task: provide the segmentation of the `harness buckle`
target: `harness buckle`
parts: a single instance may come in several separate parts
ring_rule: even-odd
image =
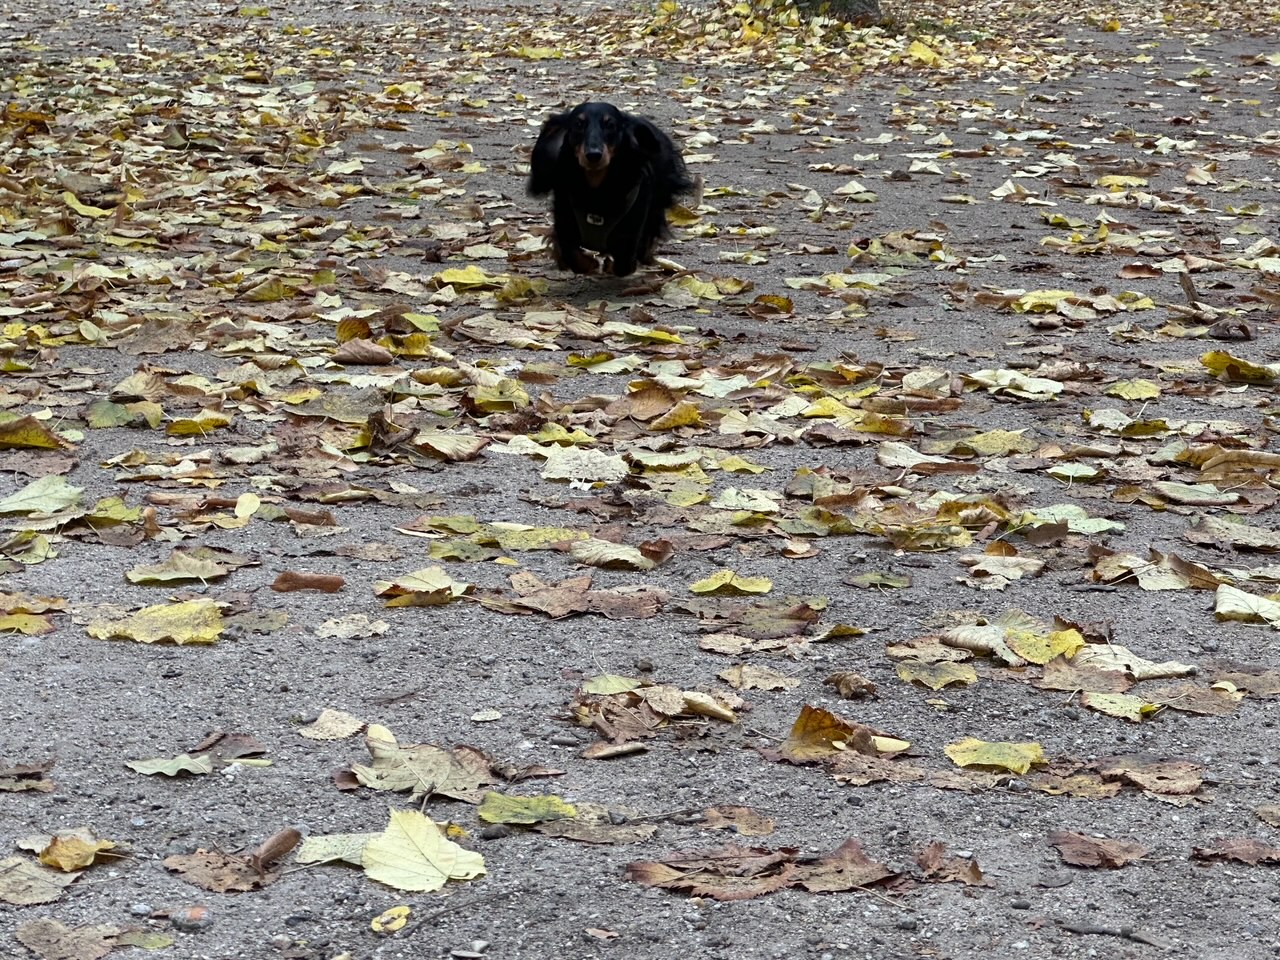
[[[597,227],[601,227],[605,225],[606,221],[602,215],[591,213],[587,213],[585,217],[586,222],[591,225]]]

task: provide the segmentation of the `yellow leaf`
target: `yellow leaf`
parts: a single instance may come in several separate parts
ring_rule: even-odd
[[[723,459],[715,465],[718,469],[729,472],[759,474],[771,468],[756,464],[738,455],[733,455]]]
[[[387,598],[385,606],[392,607],[440,605],[451,602],[473,590],[473,585],[454,581],[439,565],[415,571],[391,581],[377,580],[373,586],[375,595]]]
[[[494,275],[487,274],[483,269],[473,264],[463,268],[446,269],[437,274],[432,278],[438,286],[450,285],[459,289],[500,288],[507,282],[507,276],[502,274]]]
[[[0,424],[0,450],[15,449],[32,449],[57,450],[68,446],[58,436],[38,422],[34,417],[26,416]]]
[[[257,511],[261,505],[261,500],[259,496],[251,492],[247,492],[238,497],[235,505],[234,514],[237,518],[244,518],[253,516]]]
[[[609,695],[627,692],[637,689],[643,685],[642,681],[613,674],[603,674],[591,678],[583,682],[582,689],[584,693],[595,695]]]
[[[411,907],[404,905],[398,905],[388,909],[372,920],[370,925],[373,932],[382,935],[387,935],[395,932],[403,928],[412,912]]]
[[[975,766],[998,767],[1020,774],[1026,774],[1032,765],[1046,762],[1041,745],[1034,742],[987,742],[970,738],[945,746],[945,753],[955,764],[962,767]]]
[[[1146,379],[1135,379],[1115,383],[1106,389],[1105,394],[1128,400],[1137,401],[1158,399],[1162,393],[1158,384]]]
[[[1112,189],[1121,189],[1131,187],[1142,187],[1147,186],[1149,181],[1143,177],[1128,175],[1104,175],[1095,180],[1096,186]]]
[[[1155,712],[1158,708],[1139,697],[1127,694],[1113,693],[1083,692],[1079,700],[1083,706],[1110,716],[1135,722],[1140,722],[1145,714]]]
[[[214,410],[202,410],[194,417],[175,420],[168,425],[166,433],[171,436],[202,436],[229,425],[233,419],[228,415]]]
[[[765,577],[743,577],[729,569],[721,569],[709,576],[692,584],[689,588],[691,592],[698,594],[727,596],[768,593],[773,585],[771,580]]]
[[[1264,385],[1274,383],[1280,380],[1280,365],[1262,365],[1238,358],[1224,351],[1209,351],[1201,356],[1201,362],[1215,377],[1228,382],[1239,382]]]
[[[1071,290],[1058,290],[1042,289],[1027,292],[1010,303],[1013,311],[1021,313],[1028,312],[1038,313],[1053,312],[1064,299],[1078,296]]]
[[[650,429],[656,431],[671,430],[679,427],[700,426],[704,425],[698,405],[692,401],[684,400],[678,403],[669,411],[661,417],[651,422]]]
[[[910,58],[922,64],[929,66],[937,66],[942,60],[941,56],[928,46],[919,40],[914,40],[909,47],[907,53]]]
[[[909,660],[898,663],[897,674],[903,681],[919,683],[934,690],[939,690],[953,683],[968,684],[976,682],[978,678],[976,671],[971,665],[947,661],[935,663],[928,663],[917,660]]]
[[[216,642],[223,628],[223,620],[216,601],[208,598],[149,606],[121,619],[102,618],[91,621],[86,628],[90,636],[101,639],[126,639],[144,643],[171,641],[177,644],[203,644]]]
[[[0,615],[0,634],[17,632],[28,636],[44,635],[53,632],[55,628],[53,624],[47,617],[35,614],[14,613]]]
[[[448,880],[469,880],[486,873],[482,856],[464,849],[446,838],[439,826],[416,810],[391,810],[389,824],[385,831],[368,842],[362,852],[362,862],[366,873],[371,879],[402,890],[425,892],[442,889]]]
[[[1280,601],[1257,595],[1223,583],[1216,589],[1214,614],[1216,619],[1253,623],[1268,623],[1276,629],[1280,629]]]
[[[84,204],[70,191],[66,191],[61,195],[65,204],[78,214],[94,219],[104,218],[113,214],[114,210]]]
[[[40,514],[52,514],[78,504],[84,489],[69,484],[61,475],[49,474],[33,481],[21,489],[0,501],[0,515],[20,514],[26,516],[32,516]]]
[[[711,695],[698,691],[681,691],[684,703],[683,712],[687,714],[710,717],[731,723],[736,722],[736,716],[734,712]]]
[[[93,864],[98,852],[113,849],[116,844],[106,840],[87,841],[77,836],[55,836],[39,855],[40,862],[65,872],[71,872],[83,869]]]
[[[1084,639],[1080,632],[1074,629],[1054,631],[1046,635],[1027,630],[1012,629],[1006,632],[1005,640],[1009,647],[1023,659],[1035,664],[1044,664],[1060,656],[1070,659],[1084,646]]]
[[[530,824],[572,818],[577,815],[577,809],[556,795],[544,795],[529,797],[510,796],[494,791],[487,791],[477,810],[478,817],[487,823]]]

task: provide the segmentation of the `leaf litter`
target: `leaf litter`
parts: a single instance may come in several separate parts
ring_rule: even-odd
[[[813,766],[878,811],[888,788],[951,811],[972,846],[1032,852],[1066,809],[1128,829],[1146,822],[1122,797],[1183,806],[1258,797],[1236,770],[1278,685],[1256,644],[1277,619],[1275,554],[1274,323],[1280,251],[1267,225],[1275,131],[1238,125],[1277,64],[1229,38],[1258,19],[1246,5],[1177,5],[1166,12],[1071,10],[1060,33],[1034,27],[1062,10],[906,9],[891,28],[810,18],[786,4],[723,4],[549,14],[532,35],[490,11],[447,11],[409,23],[378,8],[365,21],[297,23],[291,7],[92,13],[122,43],[86,53],[72,20],[28,9],[42,39],[0,38],[15,72],[0,125],[9,149],[0,217],[0,346],[9,379],[0,393],[2,635],[12,662],[0,698],[44,714],[64,661],[140,670],[123,688],[190,682],[179,723],[218,705],[329,767],[349,760],[342,741],[364,730],[370,759],[338,773],[329,792],[401,794],[412,805],[513,803],[523,842],[690,842],[679,819],[634,812],[638,795],[662,811],[673,784],[636,772],[679,756],[714,765],[698,807],[749,795],[799,847],[696,849],[631,872],[668,889],[731,900],[783,889],[907,896],[904,872],[873,861],[854,837],[828,853],[829,820],[775,797]],[[580,287],[548,268],[545,213],[519,201],[522,131],[636,57],[654,66],[625,91],[672,129],[701,180],[656,268],[626,285]],[[521,875],[497,844],[491,867],[422,811],[393,809],[389,824],[298,843],[297,862],[347,861],[395,889],[427,891]],[[231,784],[266,753],[229,735],[170,758],[128,762],[151,805],[182,807]],[[457,743],[447,715],[497,714],[478,746],[403,745],[378,721],[372,683],[400,684],[405,643],[431,650],[426,740]],[[209,850],[179,864],[211,890],[253,890],[274,879],[297,838]],[[49,817],[50,769],[39,737],[9,744],[0,782],[35,823]],[[16,939],[39,956],[104,955],[129,934],[42,920],[20,925]],[[505,794],[559,747],[565,775],[630,796],[551,800]],[[156,732],[128,713],[121,748],[58,757],[83,812],[97,812],[85,766],[120,763]],[[247,830],[298,802],[295,752],[242,805]],[[13,856],[0,868],[0,896],[10,903],[51,902],[50,868]],[[1020,791],[1029,828],[1015,838],[953,811]],[[937,843],[916,855],[913,881],[994,882]],[[1269,864],[1270,847],[1199,837],[1195,858]],[[574,747],[527,735],[487,733],[524,714],[564,726]],[[737,812],[705,828],[765,836]],[[96,840],[52,858],[86,869]],[[577,864],[601,884],[618,871],[594,858]],[[130,849],[164,848],[152,828],[139,828]],[[1110,70],[1134,78],[1119,113]],[[1177,882],[1133,864],[1177,902]],[[87,697],[83,717],[118,725]],[[836,695],[866,723],[828,710]],[[1197,737],[1221,746],[1206,763]],[[244,702],[222,700],[231,677]]]

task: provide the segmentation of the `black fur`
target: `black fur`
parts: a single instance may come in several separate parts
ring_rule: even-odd
[[[579,273],[592,273],[599,264],[583,247],[608,256],[607,267],[616,277],[634,273],[638,263],[652,263],[657,242],[669,236],[665,214],[676,196],[694,187],[673,140],[647,119],[626,113],[607,103],[587,101],[568,112],[551,116],[544,124],[532,152],[528,191],[535,196],[553,195],[553,247],[558,266]]]

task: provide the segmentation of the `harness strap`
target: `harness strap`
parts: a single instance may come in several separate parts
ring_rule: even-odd
[[[637,183],[624,199],[624,205],[618,214],[611,218],[576,207],[574,211],[578,224],[582,246],[602,253],[606,251],[611,233],[632,209],[637,200],[641,185]]]

